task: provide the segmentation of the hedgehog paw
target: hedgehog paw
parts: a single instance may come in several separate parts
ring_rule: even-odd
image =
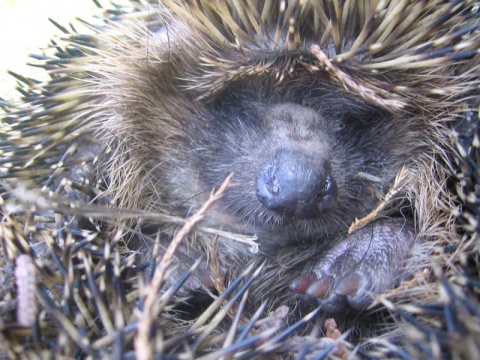
[[[405,273],[403,268],[415,239],[413,227],[403,220],[382,220],[358,230],[354,233],[347,236],[339,243],[320,257],[319,261],[308,267],[305,272],[292,282],[291,289],[296,292],[315,298],[326,312],[337,312],[350,307],[357,310],[362,310],[369,306],[373,300],[372,293],[379,293],[387,290],[395,286]]]

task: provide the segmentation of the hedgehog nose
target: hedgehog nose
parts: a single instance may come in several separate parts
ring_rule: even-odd
[[[280,150],[263,166],[258,175],[257,182],[257,197],[267,208],[281,215],[303,219],[320,217],[322,213],[331,208],[336,201],[337,187],[336,183],[330,172],[330,163],[327,161],[301,151],[302,150]]]

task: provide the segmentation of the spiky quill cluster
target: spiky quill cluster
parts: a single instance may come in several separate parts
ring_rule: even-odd
[[[17,76],[23,84],[21,102],[6,105],[0,133],[1,147],[3,273],[9,279],[27,254],[35,267],[36,285],[32,290],[30,275],[4,285],[2,337],[3,353],[10,355],[51,353],[66,356],[133,356],[134,351],[146,358],[158,353],[217,359],[228,354],[246,358],[282,350],[278,344],[297,327],[279,333],[259,324],[261,310],[250,318],[241,315],[251,278],[258,273],[250,269],[222,293],[210,308],[193,323],[183,321],[173,308],[181,301],[174,298],[176,286],[162,295],[162,273],[154,277],[153,263],[137,264],[122,233],[132,232],[130,219],[155,218],[167,228],[194,225],[183,219],[171,216],[167,203],[161,213],[148,200],[152,187],[143,184],[144,176],[132,158],[140,158],[144,150],[128,148],[137,142],[130,127],[142,124],[117,122],[123,112],[157,109],[159,105],[141,102],[159,92],[164,116],[185,112],[182,91],[187,91],[199,101],[208,101],[236,80],[269,75],[278,87],[292,74],[306,78],[321,72],[330,82],[382,108],[416,118],[428,136],[419,139],[429,150],[407,168],[409,176],[403,190],[414,209],[419,235],[424,241],[417,251],[424,254],[413,279],[376,299],[397,318],[394,330],[385,337],[364,340],[345,351],[366,356],[421,357],[441,358],[446,350],[454,357],[476,358],[480,357],[478,295],[480,266],[478,262],[479,200],[479,130],[478,125],[480,73],[478,4],[474,1],[353,1],[349,2],[297,1],[290,2],[182,1],[167,0],[159,4],[132,1],[132,7],[105,11],[102,24],[86,25],[93,34],[85,35],[63,28],[66,38],[54,46],[51,54],[36,57],[52,78],[45,85]],[[25,293],[33,290],[37,300],[34,325],[21,327],[13,309],[32,300]],[[281,49],[304,52],[303,58],[257,56]],[[97,165],[102,155],[95,152],[106,141],[111,161]],[[216,332],[221,319],[232,316],[231,332]],[[299,352],[308,352],[309,342],[303,338]],[[152,276],[144,277],[142,270],[150,266]],[[151,288],[158,297],[150,304]],[[176,136],[172,129],[165,136]]]

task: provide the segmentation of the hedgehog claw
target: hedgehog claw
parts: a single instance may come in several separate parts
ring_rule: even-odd
[[[333,283],[334,285],[334,280],[332,276],[327,276],[319,279],[312,283],[306,292],[306,295],[317,298],[318,299],[324,299],[328,297],[331,293]]]
[[[373,300],[372,293],[377,293],[385,291],[394,286],[405,275],[402,271],[404,263],[415,240],[413,228],[403,221],[393,220],[383,220],[375,223],[371,226],[363,228],[346,237],[327,252],[322,254],[322,258],[318,261],[292,283],[291,289],[299,294],[315,298],[326,312],[338,312],[348,307],[358,310],[362,310],[369,306]]]
[[[293,291],[301,295],[306,294],[307,290],[310,289],[311,285],[316,281],[318,280],[317,275],[313,272],[308,272],[301,275],[291,283],[290,288]]]
[[[335,289],[335,293],[339,295],[351,296],[355,296],[359,291],[360,289],[361,279],[359,275],[357,274],[350,274],[340,280],[338,284]]]

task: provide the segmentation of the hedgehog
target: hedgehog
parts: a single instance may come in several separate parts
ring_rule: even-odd
[[[4,247],[4,277],[9,277],[15,264],[16,286],[6,284],[3,291],[18,302],[6,301],[3,352],[13,357],[22,352],[48,351],[62,356],[127,357],[151,358],[157,354],[185,357],[302,357],[320,358],[332,352],[341,357],[442,357],[442,351],[453,357],[477,358],[480,353],[478,338],[478,204],[478,123],[480,72],[478,4],[474,1],[339,2],[319,1],[196,1],[164,0],[158,3],[139,1],[105,10],[99,19],[80,23],[87,27],[85,34],[56,24],[66,35],[35,60],[52,78],[44,84],[13,73],[22,84],[19,101],[2,102],[5,114],[2,123],[2,240]],[[41,334],[49,334],[53,340],[43,342]]]

